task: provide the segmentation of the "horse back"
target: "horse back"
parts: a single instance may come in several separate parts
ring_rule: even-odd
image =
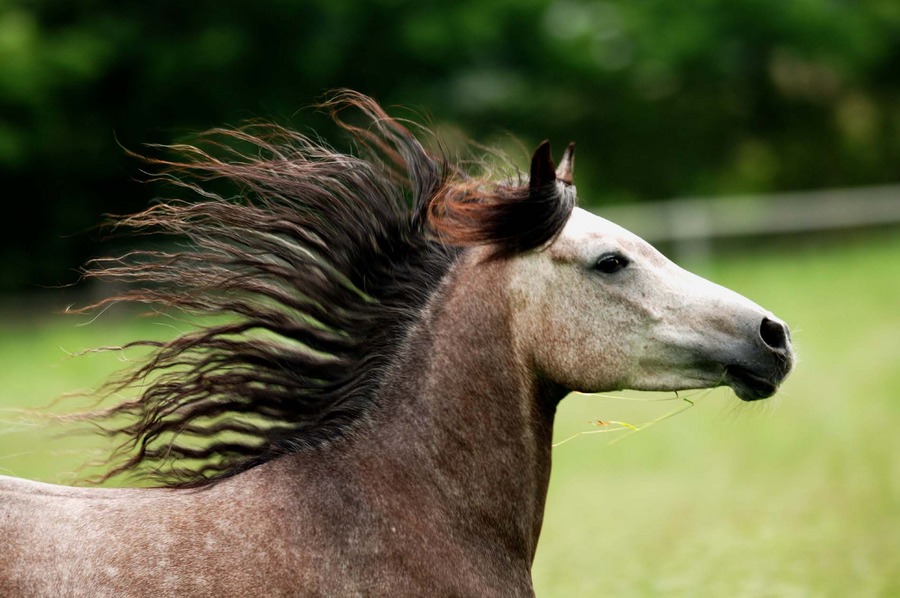
[[[227,493],[198,490],[70,488],[0,476],[0,596],[119,596],[249,594],[267,587],[266,595],[286,594],[291,581],[284,578],[286,569],[277,549],[284,539],[275,534],[265,518],[236,517],[235,504],[229,504]],[[283,582],[284,591],[279,592],[279,581]]]
[[[491,553],[474,559],[472,550],[446,533],[443,518],[425,507],[437,501],[396,504],[384,497],[372,502],[351,476],[307,476],[312,468],[296,469],[285,460],[269,463],[222,482],[195,489],[118,489],[65,487],[0,476],[0,596],[183,596],[394,595],[461,595],[528,594],[527,567],[511,580],[485,569]],[[342,464],[332,463],[332,475]]]

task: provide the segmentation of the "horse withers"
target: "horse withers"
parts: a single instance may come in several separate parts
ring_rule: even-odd
[[[630,232],[576,207],[571,144],[556,169],[546,142],[536,149],[528,175],[499,178],[471,174],[426,150],[408,130],[365,96],[343,91],[327,105],[333,112],[353,107],[368,117],[369,126],[346,126],[360,147],[360,156],[343,155],[283,128],[258,126],[215,132],[195,145],[171,148],[176,157],[151,160],[192,200],[166,200],[120,224],[183,239],[179,244],[94,262],[89,276],[130,285],[131,290],[91,307],[99,309],[119,300],[148,304],[155,310],[220,316],[168,342],[136,342],[154,349],[147,361],[105,388],[113,405],[81,416],[120,442],[106,476],[140,476],[157,481],[158,488],[73,488],[0,477],[0,596],[532,595],[530,571],[540,531],[550,471],[552,424],[557,403],[570,391],[681,390],[728,385],[745,402],[770,397],[786,377],[793,361],[789,330],[781,320],[746,298],[682,270]],[[210,180],[234,191],[217,195],[204,186]],[[130,388],[133,399],[114,401]]]

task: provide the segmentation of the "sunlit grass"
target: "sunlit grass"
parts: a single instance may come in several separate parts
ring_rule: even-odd
[[[900,425],[900,237],[879,236],[872,239],[789,251],[763,251],[717,263],[705,274],[766,306],[790,324],[801,361],[779,395],[764,403],[747,405],[722,388],[689,410],[613,445],[610,434],[578,437],[556,449],[545,524],[534,570],[537,593],[543,596],[900,596],[900,463],[896,431]],[[632,423],[652,420],[670,409],[669,403],[637,403],[572,395],[561,405],[556,422],[557,440],[591,428],[591,420],[619,420]]]
[[[556,420],[556,442],[607,425],[604,433],[578,435],[556,448],[544,529],[534,570],[536,587],[540,596],[900,596],[900,465],[896,431],[900,428],[900,236],[883,234],[872,238],[803,248],[762,250],[713,263],[706,275],[769,308],[790,324],[801,362],[778,396],[759,404],[743,404],[724,388],[705,394],[693,406],[634,433],[639,428],[687,405],[673,394],[627,394],[669,401],[634,401],[574,394],[563,401]],[[91,439],[56,441],[14,408],[45,405],[64,392],[91,389],[123,364],[117,353],[69,357],[69,353],[147,336],[170,337],[172,328],[113,315],[81,328],[73,317],[35,316],[36,310],[11,305],[0,316],[0,472],[49,481],[71,481],[71,474],[99,445]]]
[[[146,350],[136,349],[125,351],[90,352],[97,347],[119,345],[138,338],[166,338],[175,334],[170,323],[115,315],[93,322],[83,317],[60,315],[61,306],[47,305],[46,313],[39,315],[34,306],[24,303],[19,308],[8,302],[0,313],[0,365],[0,473],[53,482],[68,483],[83,478],[91,472],[80,468],[87,463],[104,457],[112,447],[96,435],[80,433],[72,435],[73,427],[56,421],[53,414],[68,413],[96,405],[93,394],[112,374],[135,364]]]

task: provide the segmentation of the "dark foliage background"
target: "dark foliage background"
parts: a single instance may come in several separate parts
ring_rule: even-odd
[[[172,143],[192,132],[261,116],[331,136],[329,123],[305,107],[333,87],[351,87],[385,103],[411,107],[453,144],[466,137],[504,148],[524,166],[528,149],[550,137],[558,153],[570,139],[579,142],[577,180],[583,201],[596,203],[883,183],[900,180],[900,4],[894,0],[699,0],[695,2],[558,0],[372,1],[306,0],[155,2],[127,0],[0,0],[0,175],[3,181],[3,216],[0,220],[0,290],[24,290],[74,281],[73,268],[104,249],[91,229],[105,212],[124,213],[142,208],[159,190],[133,183],[141,168],[122,148],[140,151],[143,143]]]

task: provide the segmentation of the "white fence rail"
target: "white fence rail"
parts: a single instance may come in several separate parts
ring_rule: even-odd
[[[900,223],[900,185],[881,186],[721,198],[688,198],[630,205],[606,206],[599,210],[603,216],[633,231],[651,242],[672,244],[676,259],[702,260],[708,257],[712,239],[834,230]]]

